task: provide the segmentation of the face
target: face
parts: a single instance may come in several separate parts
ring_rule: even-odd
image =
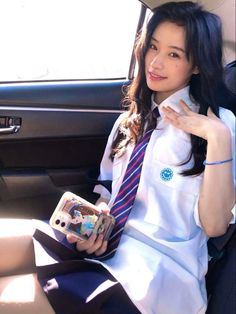
[[[145,58],[145,71],[147,84],[149,88],[155,92],[155,101],[159,103],[180,89],[184,88],[188,83],[192,74],[197,74],[198,70],[192,66],[191,62],[187,59],[185,51],[185,29],[182,27],[170,22],[163,22],[154,30]]]

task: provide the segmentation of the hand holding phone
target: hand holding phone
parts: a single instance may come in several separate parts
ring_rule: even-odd
[[[53,228],[58,230],[65,234],[69,233],[74,235],[83,240],[87,240],[94,232],[96,235],[103,234],[104,240],[108,240],[115,223],[115,219],[112,215],[106,214],[100,211],[98,207],[82,198],[70,192],[63,193],[63,195],[50,219],[50,224]]]

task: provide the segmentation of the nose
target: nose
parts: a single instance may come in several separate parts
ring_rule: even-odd
[[[164,61],[161,55],[159,54],[157,54],[152,60],[150,64],[150,66],[154,68],[155,69],[162,69],[164,65]]]

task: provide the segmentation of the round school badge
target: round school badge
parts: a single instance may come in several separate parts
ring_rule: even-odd
[[[170,168],[165,168],[161,170],[160,175],[161,179],[164,181],[170,181],[173,177],[174,174],[172,169]]]

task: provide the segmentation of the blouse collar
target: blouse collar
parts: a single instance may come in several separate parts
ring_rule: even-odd
[[[199,105],[193,102],[194,101],[190,99],[189,90],[189,86],[187,86],[179,90],[167,98],[158,105],[154,100],[154,92],[151,97],[152,105],[152,111],[157,105],[160,113],[160,116],[163,117],[163,113],[162,108],[168,106],[175,110],[175,111],[180,113],[182,110],[179,104],[179,101],[182,99],[188,106],[192,110],[195,112],[198,112],[199,110]]]

